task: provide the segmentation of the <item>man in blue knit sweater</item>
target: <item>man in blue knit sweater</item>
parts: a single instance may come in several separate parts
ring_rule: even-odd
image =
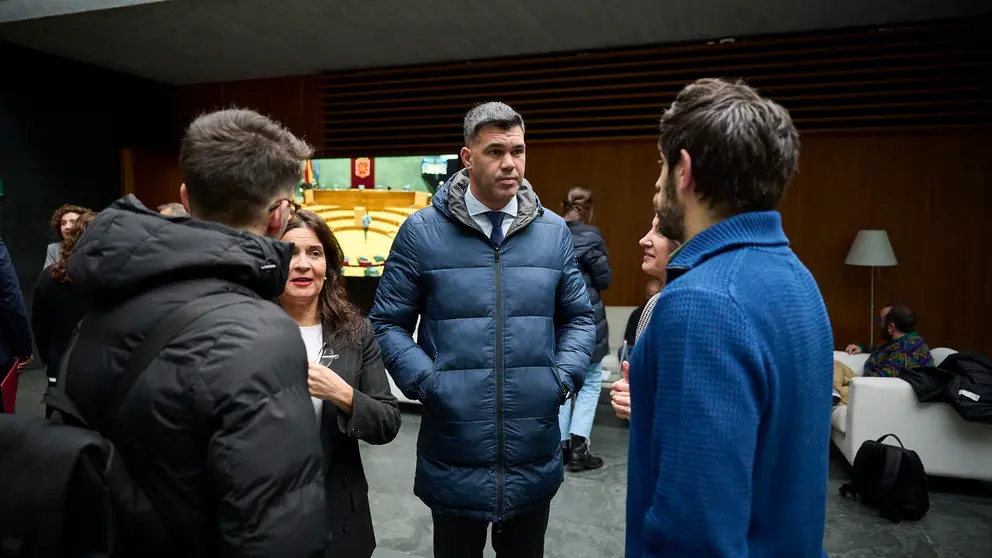
[[[630,360],[631,411],[626,546],[627,557],[703,557],[822,558],[822,542],[825,520],[832,377],[832,333],[822,298],[814,279],[791,250],[775,209],[798,162],[799,137],[787,111],[744,84],[703,79],[684,88],[661,119],[661,169],[655,201],[661,235],[684,243],[672,256],[667,271],[668,283]]]

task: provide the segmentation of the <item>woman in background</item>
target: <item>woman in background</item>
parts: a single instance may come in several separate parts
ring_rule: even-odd
[[[650,319],[654,308],[666,281],[666,270],[671,254],[678,248],[679,244],[664,237],[658,231],[658,219],[656,215],[648,232],[639,242],[644,252],[641,267],[645,273],[661,281],[661,287],[658,292],[647,301],[636,328],[635,341],[639,339]],[[611,393],[611,403],[618,417],[629,420],[630,416],[630,398],[629,385],[627,377],[628,363],[624,360],[621,364],[624,378],[613,383]]]
[[[59,262],[61,247],[73,226],[81,215],[92,212],[89,209],[73,205],[63,205],[55,211],[51,219],[50,224],[52,229],[58,236],[60,240],[49,244],[47,248],[44,268],[47,268]]]
[[[47,374],[50,386],[54,384],[58,375],[62,357],[71,339],[75,327],[89,309],[87,299],[76,294],[66,270],[67,262],[80,238],[89,224],[95,218],[96,213],[83,211],[64,232],[58,260],[52,265],[44,269],[36,285],[33,298],[31,318],[32,330],[41,361],[47,365]]]
[[[602,372],[601,361],[609,352],[608,326],[605,309],[600,293],[609,287],[612,279],[605,242],[599,230],[590,224],[593,218],[593,202],[591,190],[580,185],[570,189],[562,205],[562,214],[571,232],[576,261],[584,279],[593,309],[596,329],[596,338],[582,388],[573,396],[574,408],[568,400],[561,408],[559,416],[563,452],[568,470],[572,472],[602,468],[603,460],[590,452],[589,439],[601,390]]]
[[[286,289],[278,300],[280,305],[299,325],[310,363],[309,385],[321,434],[326,471],[325,487],[330,515],[331,542],[325,556],[339,558],[367,558],[373,554],[376,544],[368,498],[368,486],[360,455],[358,439],[373,444],[386,444],[394,439],[400,427],[400,414],[396,399],[391,393],[379,348],[370,322],[360,316],[358,309],[348,300],[339,272],[343,264],[343,254],[331,230],[318,215],[300,210],[289,223],[282,240],[294,243],[293,252]]]

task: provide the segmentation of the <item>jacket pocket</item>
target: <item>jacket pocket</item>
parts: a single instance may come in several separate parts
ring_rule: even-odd
[[[416,388],[419,401],[429,409],[431,396],[436,386],[438,372],[433,368],[418,384]]]

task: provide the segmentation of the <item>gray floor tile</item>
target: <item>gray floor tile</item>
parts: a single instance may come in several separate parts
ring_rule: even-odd
[[[930,511],[923,521],[895,524],[878,517],[877,512],[838,495],[838,487],[849,478],[850,468],[838,452],[832,452],[824,547],[830,558],[989,558],[992,554],[992,486],[983,483],[933,478]],[[623,556],[627,465],[627,429],[613,417],[608,406],[600,406],[592,438],[592,448],[606,461],[603,469],[568,475],[552,505],[545,554],[548,558],[606,558]],[[431,558],[433,535],[430,512],[413,494],[417,434],[420,422],[418,406],[404,408],[402,428],[396,440],[387,446],[362,446],[363,460],[371,489],[370,498],[378,541],[377,558]],[[39,416],[43,414],[40,399],[46,385],[43,369],[25,371],[18,396],[18,412]],[[486,557],[494,557],[491,549],[487,544]]]

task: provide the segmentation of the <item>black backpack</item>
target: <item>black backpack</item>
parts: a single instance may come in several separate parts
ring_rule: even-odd
[[[88,423],[64,390],[64,368],[85,321],[78,325],[62,363],[61,381],[45,395],[45,403],[58,413],[51,420],[13,415],[0,415],[0,558],[104,558],[124,555],[145,557],[187,555],[176,547],[178,539],[128,473],[125,463],[110,441],[102,435],[146,368],[185,326],[206,313],[248,300],[244,295],[229,293],[187,302],[164,318],[138,347],[115,388],[106,424]]]
[[[840,495],[859,498],[864,504],[879,510],[879,516],[897,523],[903,519],[913,521],[921,519],[929,509],[929,500],[927,478],[923,464],[916,452],[906,449],[895,434],[888,434],[874,441],[868,440],[863,443],[856,454],[853,466],[853,481],[840,487]],[[899,443],[899,447],[882,443],[890,435]]]

